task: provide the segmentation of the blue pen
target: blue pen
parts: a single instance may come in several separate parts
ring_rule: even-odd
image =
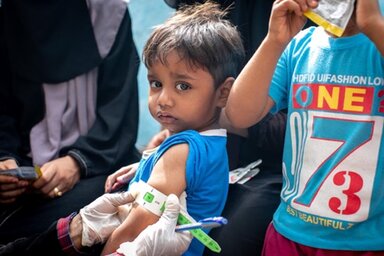
[[[223,217],[212,217],[204,219],[197,221],[199,222],[186,224],[176,226],[175,231],[178,232],[184,231],[187,230],[205,228],[214,228],[222,226],[228,223],[227,219]]]

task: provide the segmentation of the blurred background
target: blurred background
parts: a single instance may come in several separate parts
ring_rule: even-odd
[[[161,23],[171,15],[175,10],[171,8],[162,0],[130,0],[128,6],[132,21],[132,28],[134,40],[140,57],[142,53],[143,47],[153,27],[154,26]],[[147,105],[148,90],[147,75],[146,69],[143,63],[141,62],[138,76],[139,92],[140,113],[139,126],[139,130],[137,144],[138,149],[143,149],[153,135],[157,133],[160,129],[159,125],[150,115]]]

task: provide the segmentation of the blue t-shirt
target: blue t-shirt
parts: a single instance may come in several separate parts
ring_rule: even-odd
[[[383,129],[384,119],[384,59],[375,46],[364,34],[358,34],[350,37],[336,38],[329,37],[321,27],[313,27],[299,33],[285,50],[277,65],[270,89],[270,95],[276,104],[272,111],[288,108],[287,126],[283,162],[283,172],[284,178],[280,204],[273,218],[274,226],[279,233],[296,242],[317,248],[347,250],[384,250],[384,165]]]
[[[201,133],[191,130],[184,131],[171,136],[164,141],[155,152],[147,157],[143,157],[136,174],[131,183],[141,180],[147,182],[154,166],[163,154],[171,147],[178,144],[187,143],[189,146],[189,153],[186,165],[186,182],[187,186],[185,191],[187,195],[187,212],[197,221],[206,217],[220,216],[224,207],[227,198],[229,179],[229,168],[226,147],[226,130],[222,129],[210,130]],[[197,239],[193,239],[188,251],[182,255],[203,255],[204,246]]]

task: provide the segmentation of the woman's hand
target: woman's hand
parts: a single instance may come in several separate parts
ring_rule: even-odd
[[[80,169],[76,161],[70,156],[66,156],[53,160],[45,164],[41,167],[42,175],[40,178],[33,183],[33,187],[38,190],[43,194],[47,196],[52,198],[60,196],[66,192],[72,189],[76,183],[80,180]]]
[[[108,193],[112,192],[120,188],[124,185],[128,183],[134,176],[138,167],[139,163],[136,163],[129,165],[121,168],[112,174],[108,176],[108,177],[105,184],[105,192]]]
[[[26,191],[29,185],[29,182],[25,180],[21,180],[16,177],[5,175],[1,175],[1,170],[5,170],[17,168],[18,166],[15,160],[13,159],[6,159],[8,160],[0,161],[0,203],[4,204],[8,203],[12,203],[21,195]]]

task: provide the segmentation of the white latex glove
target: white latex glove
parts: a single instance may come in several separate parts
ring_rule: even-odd
[[[82,246],[91,246],[98,243],[104,243],[110,235],[122,222],[122,220],[118,213],[118,207],[133,202],[137,196],[139,192],[135,186],[130,186],[129,192],[106,194],[102,195],[90,204],[80,210],[80,214],[82,221],[83,228],[82,235]]]
[[[187,250],[192,240],[192,236],[189,231],[179,232],[175,232],[175,228],[177,224],[177,221],[180,210],[180,206],[178,198],[172,194],[167,197],[166,206],[164,212],[157,223],[149,226],[144,230],[140,234],[133,242],[128,242],[121,244],[117,252],[128,256],[179,256]]]

